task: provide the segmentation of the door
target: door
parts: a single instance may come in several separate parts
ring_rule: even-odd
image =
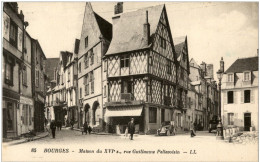
[[[3,137],[6,138],[7,136],[7,121],[6,123],[7,119],[7,112],[6,108],[3,108],[3,117],[2,115],[3,123]]]
[[[245,113],[244,116],[244,131],[250,131],[251,123],[251,113]]]

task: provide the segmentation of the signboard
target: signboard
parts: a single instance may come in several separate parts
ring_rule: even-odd
[[[29,98],[23,97],[25,96],[20,96],[20,103],[22,104],[33,105],[33,100]]]

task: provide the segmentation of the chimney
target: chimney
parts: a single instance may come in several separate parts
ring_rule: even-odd
[[[23,21],[24,21],[24,17],[23,12],[24,11],[20,10],[20,14],[19,15],[22,20]]]
[[[257,49],[257,56],[259,56],[259,49]]]
[[[202,72],[202,76],[205,77],[206,75],[206,63],[204,62],[202,62],[200,66],[201,66]]]
[[[78,54],[79,50],[80,39],[79,41],[79,39],[75,39],[74,53],[77,54]]]
[[[213,64],[207,64],[207,76],[208,76],[213,79],[214,72],[213,71]]]
[[[146,18],[145,22],[143,26],[143,35],[144,41],[146,45],[149,45],[150,29],[150,25],[148,21],[148,11],[146,11]]]
[[[120,17],[120,16],[123,12],[123,2],[118,2],[114,7],[114,14],[115,14],[112,18],[113,25],[115,25],[118,21]]]

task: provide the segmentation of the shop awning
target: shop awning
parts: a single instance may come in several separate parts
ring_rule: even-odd
[[[143,106],[137,106],[133,107],[121,107],[111,108],[107,108],[105,113],[105,117],[115,117],[130,116],[141,116],[142,110],[143,110]]]

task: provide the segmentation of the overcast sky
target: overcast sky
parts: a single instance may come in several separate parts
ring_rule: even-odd
[[[214,64],[214,74],[219,68],[219,60],[223,55],[225,63],[225,71],[237,58],[253,56],[256,56],[258,47],[258,3],[228,2],[217,2],[213,3],[205,2],[144,2],[124,2],[124,12],[129,12],[140,8],[162,4],[166,4],[166,8],[173,38],[188,35],[189,55],[190,59],[194,58],[199,65],[202,61]],[[73,51],[75,38],[80,38],[81,31],[85,6],[85,2],[18,2],[20,10],[21,8],[25,16],[25,20],[29,22],[27,30],[31,36],[39,41],[47,58],[59,56],[59,52],[64,50]],[[111,23],[115,2],[91,2],[92,6],[95,12]]]

